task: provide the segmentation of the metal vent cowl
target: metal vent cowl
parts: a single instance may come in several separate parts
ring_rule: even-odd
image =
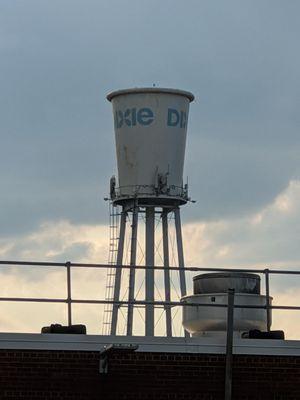
[[[193,282],[194,294],[203,294],[222,293],[226,293],[230,289],[235,289],[235,293],[260,294],[260,276],[256,274],[246,273],[239,273],[229,272],[227,273],[211,273],[198,275],[193,278]]]

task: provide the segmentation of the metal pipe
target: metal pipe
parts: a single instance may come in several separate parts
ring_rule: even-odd
[[[171,297],[170,274],[169,265],[169,249],[168,236],[169,238],[168,231],[168,211],[163,209],[162,216],[162,220],[163,242],[163,250],[164,268],[164,272],[165,294],[165,300],[170,303]],[[172,337],[172,325],[171,310],[170,306],[165,306],[166,322],[166,333],[167,337]]]
[[[65,267],[65,264],[67,263],[49,262],[43,262],[25,261],[0,261],[0,265],[9,265],[28,266],[42,266]]]
[[[186,282],[185,278],[184,261],[183,245],[182,241],[181,222],[180,215],[180,211],[177,207],[174,211],[175,219],[176,237],[177,241],[178,263],[179,268],[180,284],[181,295],[182,297],[186,295]]]
[[[67,301],[68,309],[67,313],[68,319],[68,325],[71,326],[72,324],[72,307],[71,288],[71,262],[68,261],[66,264],[67,272]]]
[[[138,208],[136,205],[133,210],[132,216],[131,237],[131,243],[130,266],[129,281],[128,302],[134,302],[135,280],[135,269],[137,249],[137,240],[138,218]],[[133,311],[134,307],[132,303],[128,305],[127,320],[127,335],[130,336],[132,335],[133,323]]]
[[[114,294],[114,299],[115,303],[113,303],[112,317],[111,322],[111,335],[116,335],[118,317],[118,313],[119,307],[117,301],[119,300],[120,294],[121,281],[122,267],[124,247],[125,238],[126,224],[126,219],[127,215],[123,207],[121,214],[120,229],[118,246],[117,261],[115,277]]]
[[[179,207],[174,210],[175,221],[176,235],[177,243],[178,261],[179,271],[180,285],[181,297],[185,296],[186,294],[186,282],[185,278],[184,259],[183,246],[182,237],[181,226],[180,211]],[[185,337],[189,337],[189,334],[185,329],[184,332]]]
[[[146,336],[154,336],[154,305],[152,304],[154,301],[154,268],[147,268],[145,272],[146,276],[145,277],[146,290],[145,291],[146,296],[146,301],[151,303],[146,304],[145,319],[145,330]],[[154,211],[154,207],[146,207],[146,233],[145,260],[147,265],[154,267],[154,243],[155,239],[154,234],[154,220],[155,216]]]
[[[267,331],[270,332],[271,328],[271,314],[270,303],[270,299],[269,280],[269,269],[265,269],[265,276],[266,294],[266,307],[267,325]]]
[[[261,274],[265,273],[265,270],[247,269],[218,268],[200,267],[184,267],[185,271],[196,272],[251,272]],[[2,266],[11,265],[23,267],[65,267],[65,263],[49,263],[45,262],[41,263],[37,262],[36,263],[30,262],[21,262],[16,261],[10,262],[4,261],[0,261],[0,267]],[[110,264],[96,264],[74,263],[72,261],[72,268],[94,268],[99,269],[103,268],[107,269],[113,266]],[[141,265],[135,266],[135,269],[139,269],[142,270],[147,269],[164,270],[164,266],[151,266],[144,264],[146,265]],[[126,264],[122,264],[122,269],[129,269],[132,267]],[[171,272],[171,270],[178,271],[178,267],[169,267],[169,268]],[[292,272],[300,275],[300,271],[287,271],[287,273]],[[278,271],[274,272],[274,270],[269,270],[269,273],[277,273]],[[284,272],[280,272],[285,275],[285,270]],[[119,266],[117,263],[115,266]]]
[[[167,305],[173,307],[177,306],[200,307],[227,307],[227,305],[221,304],[209,303],[211,304],[203,303],[190,303],[186,304],[181,302],[169,301],[171,302],[159,301],[152,301],[135,300],[130,303],[127,301],[102,300],[80,299],[72,299],[70,303],[79,304],[117,304],[119,307],[123,305],[133,304],[137,306],[142,305],[165,306]],[[45,298],[34,298],[4,297],[0,297],[0,302],[29,302],[62,303],[66,303],[69,301],[67,299]],[[300,306],[282,306],[270,306],[271,309],[292,310],[300,310]],[[244,305],[235,305],[234,308],[259,309],[266,309],[266,306]]]
[[[55,303],[68,303],[68,301],[67,299],[45,298],[31,298],[7,297],[2,297],[1,296],[0,301],[5,302],[36,302]],[[73,299],[72,302],[74,302]]]
[[[225,379],[225,393],[224,400],[232,400],[232,364],[233,356],[232,358],[233,350],[233,337],[234,315],[234,295],[235,289],[228,289],[228,296],[227,319],[227,329],[226,352],[226,356]]]
[[[265,274],[265,269],[242,269],[224,268],[184,267],[185,271],[198,272],[204,271],[219,272],[244,272],[261,274]],[[65,267],[65,263],[40,262],[36,262],[28,261],[30,262],[20,261],[0,261],[0,266],[8,266],[12,265],[16,266],[49,267]],[[111,268],[111,264],[100,264],[78,263],[72,263],[72,268]],[[290,270],[277,270],[269,269],[269,274],[296,275],[300,275],[300,270],[296,271]],[[157,270],[162,270],[165,268],[161,266],[151,266],[146,265],[142,266],[136,266],[135,269],[146,269],[150,268]],[[122,269],[129,269],[132,267],[129,265],[122,265]],[[178,270],[178,267],[169,267],[170,270]],[[118,264],[115,265],[118,266]]]

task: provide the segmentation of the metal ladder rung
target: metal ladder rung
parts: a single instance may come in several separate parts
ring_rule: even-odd
[[[110,207],[109,240],[109,250],[108,265],[106,277],[106,289],[105,298],[108,302],[113,300],[113,291],[116,273],[116,256],[118,251],[119,231],[118,229],[120,220],[119,217],[123,214],[119,212],[119,208],[114,206],[110,201]],[[104,309],[104,313],[103,330],[103,334],[109,334],[109,326],[111,326],[111,322],[113,306],[112,304],[105,304]]]

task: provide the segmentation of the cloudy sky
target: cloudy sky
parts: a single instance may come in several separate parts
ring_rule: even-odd
[[[300,218],[300,112],[299,2],[295,0],[229,0],[225,1],[189,0],[184,2],[175,0],[0,0],[0,259],[106,262],[108,245],[108,206],[102,199],[107,195],[109,178],[116,170],[111,106],[104,98],[113,89],[143,86],[173,87],[192,91],[196,98],[190,109],[185,175],[189,177],[190,193],[197,202],[182,211],[186,240],[185,253],[187,264],[203,266],[281,266],[292,268],[300,264],[299,234]],[[41,286],[58,287],[60,271],[55,271],[52,279],[41,272],[22,274],[15,270],[3,269],[1,294],[12,295],[12,291],[38,291]],[[299,280],[273,281],[277,300],[300,302]],[[13,319],[0,318],[3,329],[32,329],[25,320],[17,323],[20,313],[11,309]],[[95,285],[94,276],[92,272],[83,280],[89,293]],[[280,320],[281,326],[290,324],[287,317]],[[36,327],[47,322],[39,318]],[[97,310],[85,315],[99,315]]]

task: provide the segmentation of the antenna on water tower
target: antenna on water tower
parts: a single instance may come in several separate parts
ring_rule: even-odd
[[[120,296],[122,272],[127,216],[131,214],[130,263],[126,331],[127,335],[132,335],[135,292],[135,267],[137,263],[137,241],[139,214],[145,215],[145,263],[146,267],[145,274],[145,336],[155,336],[155,315],[153,303],[155,299],[155,215],[159,214],[162,221],[162,230],[165,302],[171,302],[168,220],[168,214],[174,212],[181,297],[186,295],[186,288],[180,214],[180,206],[186,204],[188,200],[187,185],[183,186],[183,173],[189,104],[194,98],[192,93],[180,90],[156,88],[154,83],[152,88],[129,89],[112,92],[107,97],[113,107],[118,173],[118,183],[114,176],[110,184],[111,201],[122,208],[121,213],[113,296],[115,302],[120,301]],[[116,335],[120,305],[113,303],[110,330],[111,335]],[[172,336],[172,322],[171,307],[166,305],[165,308],[167,336]]]

